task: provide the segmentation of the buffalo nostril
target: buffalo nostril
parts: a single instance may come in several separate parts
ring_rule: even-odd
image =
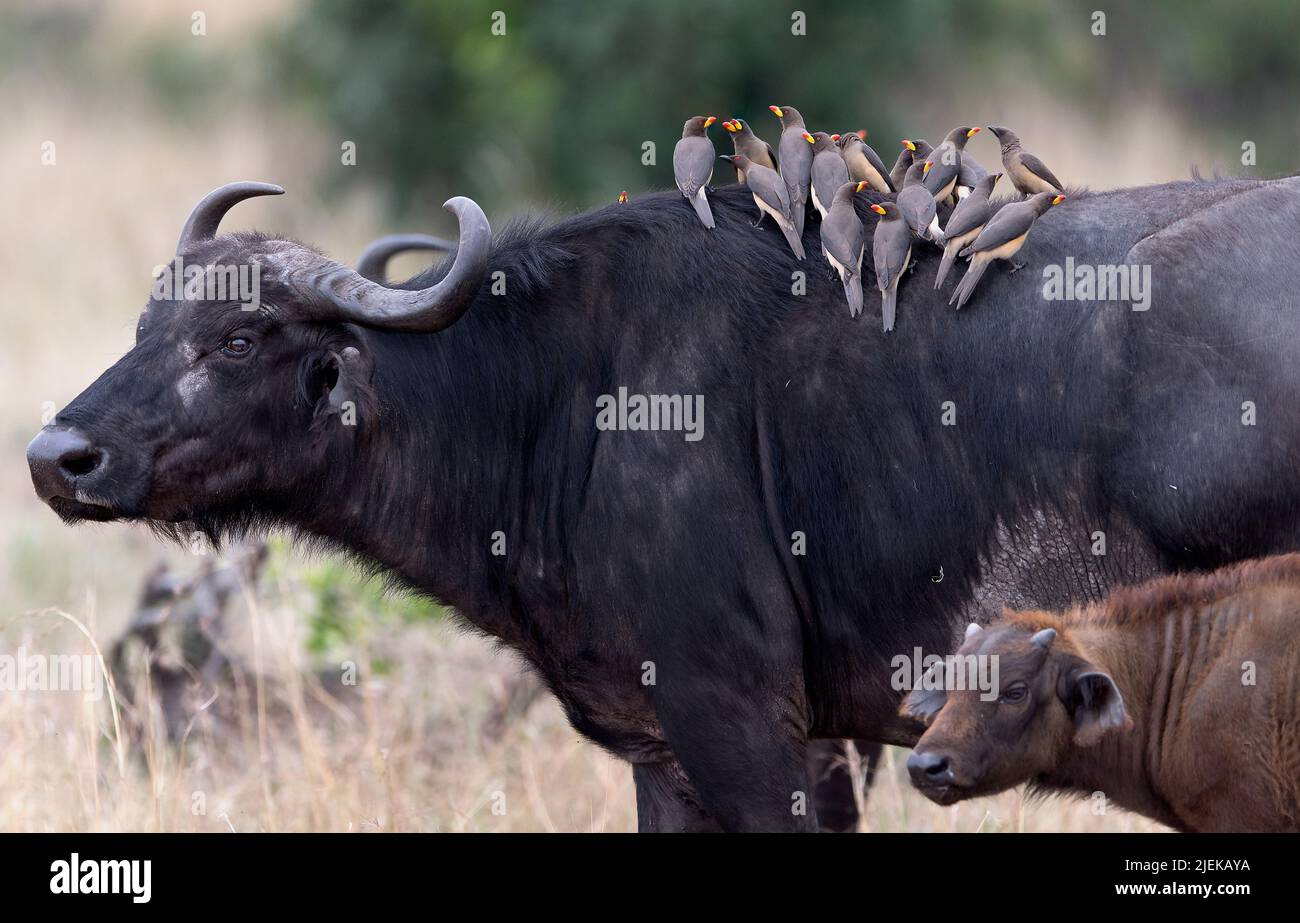
[[[102,455],[97,451],[92,449],[77,450],[64,454],[59,460],[59,465],[64,472],[73,477],[83,476],[92,472],[99,464]]]

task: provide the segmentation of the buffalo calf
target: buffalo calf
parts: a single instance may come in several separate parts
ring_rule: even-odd
[[[973,663],[968,658],[990,658],[986,689],[964,688],[933,671],[904,703],[904,711],[930,724],[907,763],[914,785],[935,803],[948,804],[1026,783],[1039,792],[1103,793],[1110,802],[1184,831],[1300,831],[1300,554],[1257,560],[1203,575],[1172,576],[1114,593],[1106,602],[1060,614],[1038,611],[1008,612],[985,629],[972,624],[953,663]]]

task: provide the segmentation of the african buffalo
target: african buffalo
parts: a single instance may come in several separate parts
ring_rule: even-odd
[[[1296,679],[1300,664],[1300,554],[1239,563],[1207,574],[1180,574],[1117,590],[1104,602],[1063,612],[1009,612],[986,629],[972,623],[956,657],[946,661],[959,681],[911,691],[904,707],[931,724],[907,762],[915,786],[942,805],[1028,783],[1032,791],[1090,796],[1099,791],[1115,804],[1188,832],[1300,832],[1300,702]],[[980,660],[998,660],[996,688],[985,691],[968,686],[957,667]]]
[[[951,651],[966,625],[1011,606],[1055,608],[1165,570],[1198,567],[1295,547],[1300,526],[1300,306],[1300,179],[1200,181],[1077,195],[1040,219],[1021,254],[1025,270],[991,272],[960,314],[931,285],[939,251],[916,246],[916,277],[902,280],[897,330],[849,316],[838,280],[816,260],[798,263],[773,227],[758,227],[746,187],[723,187],[711,197],[717,230],[704,229],[676,191],[651,194],[545,226],[519,222],[493,242],[483,213],[468,199],[450,201],[462,224],[455,261],[392,289],[379,286],[296,242],[249,233],[215,235],[220,218],[236,201],[279,188],[247,183],[215,191],[191,214],[177,250],[190,265],[260,265],[261,307],[249,312],[230,300],[153,296],[141,317],[135,347],[59,414],[27,450],[37,493],[66,520],[145,520],[164,533],[196,528],[218,537],[279,525],[350,554],[455,607],[469,623],[522,653],[544,678],[577,730],[633,764],[641,829],[815,830],[806,794],[805,751],[810,737],[858,738],[912,745],[923,726],[900,716],[891,660],[914,650]],[[1070,257],[1077,263],[1150,266],[1153,297],[1146,311],[1120,299],[1045,301],[1042,272]],[[808,252],[819,253],[815,220],[805,231]],[[659,429],[642,408],[657,399]],[[869,193],[857,205],[872,228]]]

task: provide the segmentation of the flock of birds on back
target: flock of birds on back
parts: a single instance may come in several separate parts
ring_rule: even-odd
[[[821,251],[842,281],[852,317],[863,312],[861,272],[866,236],[853,196],[868,190],[896,194],[895,199],[870,206],[879,217],[872,245],[872,257],[882,299],[883,330],[893,330],[899,281],[912,263],[913,240],[928,240],[944,250],[933,288],[939,290],[957,257],[965,257],[970,265],[948,302],[962,308],[992,260],[1009,260],[1013,273],[1022,266],[1014,261],[1036,219],[1065,198],[1060,181],[1039,158],[1023,150],[1019,137],[1009,127],[989,126],[1000,143],[1004,173],[1025,199],[994,210],[989,198],[1002,173],[989,173],[964,151],[968,140],[980,131],[979,127],[957,127],[934,149],[926,141],[905,139],[894,167],[889,170],[865,139],[865,131],[841,133],[809,132],[800,113],[791,106],[770,106],[783,127],[776,152],[740,118],[722,122],[734,142],[734,154],[720,156],[736,169],[738,181],[748,186],[759,212],[756,228],[770,215],[798,259],[806,259],[802,240],[808,199],[821,216]],[[707,229],[716,227],[706,194],[718,156],[706,132],[716,117],[697,116],[686,121],[672,158],[676,183]],[[945,226],[940,227],[938,206],[952,204]]]

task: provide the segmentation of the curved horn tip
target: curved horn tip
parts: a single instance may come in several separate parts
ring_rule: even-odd
[[[1031,640],[1034,644],[1044,649],[1048,649],[1057,636],[1057,631],[1053,628],[1045,628],[1034,634]]]
[[[286,190],[275,184],[250,181],[242,181],[223,185],[205,195],[192,210],[183,227],[175,250],[179,255],[188,245],[213,238],[225,213],[236,204],[248,198],[266,195],[282,195]]]

